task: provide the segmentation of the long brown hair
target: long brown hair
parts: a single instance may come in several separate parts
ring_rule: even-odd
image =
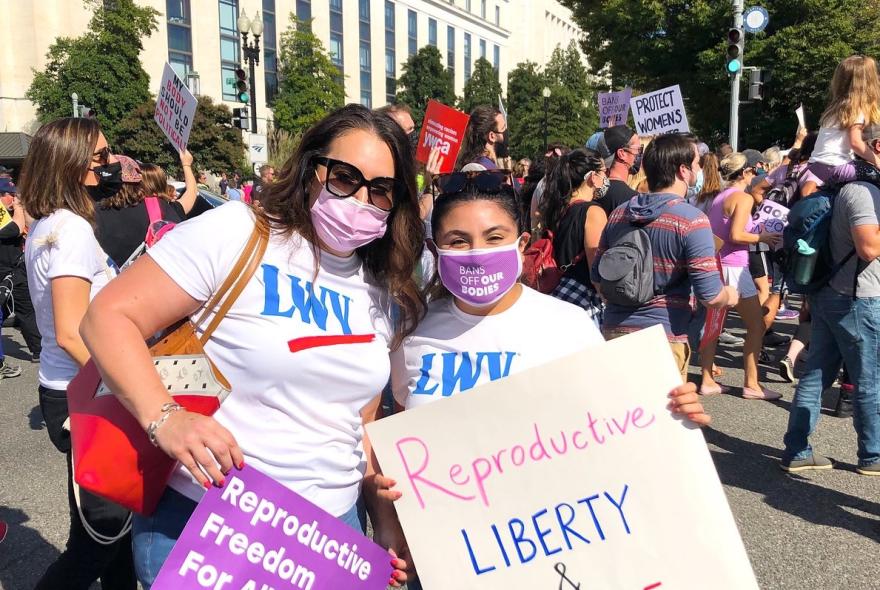
[[[21,180],[18,189],[21,201],[27,212],[33,219],[42,219],[61,209],[67,209],[94,224],[94,204],[82,183],[83,177],[89,167],[100,133],[100,127],[96,120],[85,118],[62,118],[42,126],[37,132],[31,142],[21,170]]]
[[[120,190],[116,195],[100,201],[97,205],[102,209],[121,209],[137,205],[149,196],[156,196],[169,202],[174,201],[175,191],[167,182],[167,176],[165,172],[160,166],[153,164],[139,164],[142,178],[141,182],[137,183],[124,182]]]
[[[820,123],[823,127],[838,127],[842,129],[849,128],[856,123],[861,113],[865,118],[864,124],[868,125],[880,122],[880,83],[876,62],[871,56],[853,55],[843,60],[836,68],[830,86],[831,99],[828,106],[821,116]]]
[[[704,179],[702,189],[697,198],[697,203],[701,204],[707,201],[714,199],[723,188],[722,178],[719,169],[719,161],[716,154],[709,152],[703,156],[701,164]]]
[[[470,114],[470,118],[466,130],[455,168],[459,170],[465,165],[474,161],[480,157],[486,155],[486,146],[489,133],[497,130],[497,124],[496,117],[501,113],[497,108],[487,105],[481,105],[473,109]]]
[[[326,155],[332,142],[337,138],[355,129],[369,131],[382,140],[390,149],[394,162],[397,184],[394,196],[394,205],[388,218],[386,232],[383,237],[356,250],[371,279],[387,290],[399,308],[399,316],[395,326],[392,348],[396,348],[415,328],[425,312],[425,304],[413,276],[424,245],[424,225],[420,217],[415,176],[415,165],[409,142],[401,127],[392,118],[359,105],[351,104],[335,110],[305,132],[295,152],[284,165],[275,182],[264,185],[260,200],[265,215],[271,226],[288,238],[298,234],[310,242],[317,263],[319,259],[318,239],[310,216],[308,183],[314,178],[314,157]]]

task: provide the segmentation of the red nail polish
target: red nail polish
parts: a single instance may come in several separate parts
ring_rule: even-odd
[[[396,581],[393,577],[389,579],[389,585],[392,585],[396,584]]]
[[[222,479],[218,482],[217,486],[220,488],[222,488],[223,487],[225,483],[225,479]]]
[[[211,485],[210,481],[205,481],[204,484],[203,484],[206,489],[210,489]]]
[[[243,462],[242,460],[239,465],[236,467],[240,470],[244,468],[245,464],[244,460]]]

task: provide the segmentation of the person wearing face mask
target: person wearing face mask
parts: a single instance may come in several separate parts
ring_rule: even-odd
[[[642,155],[643,151],[639,135],[626,125],[617,125],[604,130],[604,142],[613,157],[613,161],[608,170],[610,185],[608,193],[599,201],[608,216],[615,209],[628,201],[638,193],[627,185],[629,177],[637,174],[641,170]]]
[[[97,122],[87,118],[64,118],[44,125],[35,134],[23,165],[19,190],[21,204],[33,220],[25,247],[25,263],[31,296],[42,338],[39,372],[39,404],[50,440],[67,457],[67,483],[70,520],[69,536],[64,550],[48,568],[36,586],[40,590],[68,589],[87,590],[99,578],[104,588],[135,589],[136,583],[132,559],[130,535],[127,531],[129,512],[82,489],[77,502],[72,475],[70,434],[64,425],[68,417],[66,390],[70,382],[91,356],[79,333],[79,327],[90,301],[116,276],[113,265],[98,243],[93,231],[95,200],[112,197],[121,185],[121,167],[111,152]],[[116,540],[108,543],[93,539],[93,531]],[[111,346],[116,336],[108,336]]]
[[[472,110],[458,157],[455,168],[459,170],[466,165],[472,163],[480,164],[488,170],[493,170],[499,167],[498,160],[509,157],[509,133],[506,120],[499,110],[493,106],[483,105],[477,107]]]
[[[609,180],[604,162],[596,151],[584,148],[575,150],[562,156],[548,179],[541,210],[544,228],[553,234],[554,257],[557,265],[565,273],[552,295],[586,309],[597,325],[601,325],[602,302],[590,280],[590,266],[593,262],[602,232],[607,222],[607,217],[600,204],[609,191]]]
[[[781,242],[781,234],[757,230],[752,219],[752,212],[757,200],[745,191],[756,175],[754,166],[743,153],[733,152],[721,160],[719,169],[726,186],[713,200],[709,213],[709,218],[713,234],[723,243],[718,253],[725,285],[736,290],[739,296],[739,303],[736,308],[746,328],[746,334],[743,350],[744,380],[742,394],[745,399],[772,400],[779,399],[782,395],[759,384],[757,364],[765,328],[762,309],[755,283],[749,271],[749,246],[753,244],[766,244],[773,247]],[[701,352],[702,380],[700,392],[704,395],[726,393],[728,388],[717,383],[712,374],[711,368],[715,353],[715,343],[711,342]]]
[[[631,233],[635,227],[643,230],[650,242],[653,262],[653,297],[646,303],[639,306],[627,306],[609,301],[605,308],[603,331],[606,338],[615,338],[657,324],[663,325],[683,379],[686,382],[690,350],[688,343],[688,327],[691,316],[690,291],[707,307],[725,307],[737,304],[738,295],[733,288],[722,285],[717,269],[714,254],[714,244],[708,220],[704,214],[683,200],[689,188],[695,186],[699,167],[699,156],[693,136],[680,134],[659,135],[646,148],[643,163],[650,192],[641,194],[613,211],[603,234],[591,269],[593,283],[601,283],[602,257],[611,245],[617,245],[620,238]]]
[[[413,277],[424,240],[416,193],[414,162],[405,133],[391,118],[356,104],[336,110],[310,128],[273,183],[263,187],[260,210],[233,201],[177,226],[113,282],[92,304],[80,328],[108,386],[146,430],[154,424],[155,444],[179,463],[154,514],[134,517],[133,542],[139,581],[148,590],[207,486],[222,486],[228,474],[246,462],[358,530],[364,530],[364,502],[373,522],[375,541],[405,557],[402,536],[392,505],[378,500],[370,485],[377,465],[371,461],[362,423],[376,418],[380,394],[389,379],[389,354],[415,326],[424,313],[423,299]],[[172,400],[155,371],[143,339],[197,312],[229,275],[258,222],[269,226],[270,240],[259,267],[205,345],[205,352],[231,384],[231,394],[212,417],[167,407]],[[395,586],[406,581],[406,561],[396,558]]]

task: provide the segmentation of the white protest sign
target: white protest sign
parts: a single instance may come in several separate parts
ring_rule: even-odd
[[[796,109],[795,113],[797,117],[800,128],[806,129],[805,116],[805,112],[802,104]]]
[[[765,199],[758,207],[752,216],[753,222],[753,226],[752,233],[760,233],[765,230],[768,232],[781,233],[787,224],[787,218],[789,209],[778,203]]]
[[[628,119],[632,89],[627,87],[623,91],[613,92],[602,92],[598,93],[598,98],[600,122],[600,128],[606,128],[617,125],[625,125]]]
[[[679,84],[631,98],[631,107],[636,126],[636,130],[639,135],[656,135],[675,132],[689,132],[689,126]]]
[[[384,473],[396,480],[403,497],[395,503],[424,589],[524,590],[578,587],[593,590],[626,590],[711,588],[715,590],[757,590],[758,586],[701,432],[670,416],[667,393],[681,381],[662,327],[656,326],[572,356],[373,423],[366,428]],[[639,371],[632,371],[633,359],[639,359]]]
[[[192,127],[197,105],[196,99],[176,74],[170,65],[166,63],[157,100],[154,118],[157,123],[173,146],[179,151],[185,150]]]

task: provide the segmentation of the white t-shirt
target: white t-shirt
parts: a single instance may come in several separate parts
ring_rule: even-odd
[[[39,382],[43,387],[63,391],[79,370],[79,366],[71,356],[58,346],[56,338],[51,288],[52,279],[67,276],[77,277],[90,281],[90,300],[117,274],[110,259],[100,246],[88,221],[66,209],[60,209],[44,218],[36,221],[31,227],[25,248],[25,257],[30,295],[36,314],[37,324],[41,334],[42,350],[40,355]]]
[[[295,236],[289,239],[273,235],[260,267],[205,346],[206,353],[230,383],[233,390],[214,417],[234,435],[245,456],[245,461],[337,517],[355,505],[365,466],[362,444],[363,431],[360,410],[385,387],[389,376],[389,345],[392,329],[384,291],[367,283],[359,257],[340,258],[321,251],[319,272],[312,286],[315,267],[312,251],[305,239]],[[245,203],[230,202],[179,225],[146,253],[188,294],[199,301],[207,301],[229,274],[254,227],[253,215]],[[180,466],[173,475],[169,485],[196,501],[206,491]]]
[[[407,409],[463,392],[479,385],[526,370],[604,342],[590,315],[582,308],[522,286],[522,294],[512,307],[498,315],[478,316],[466,314],[457,307],[451,297],[432,302],[427,315],[416,329],[392,355],[392,387],[395,399]],[[543,328],[538,337],[530,329],[537,321]]]
[[[839,166],[847,163],[855,157],[849,136],[849,129],[835,125],[828,127],[820,127],[814,149],[810,158],[809,163],[820,163],[832,166]],[[855,124],[865,124],[864,114],[860,114]]]

